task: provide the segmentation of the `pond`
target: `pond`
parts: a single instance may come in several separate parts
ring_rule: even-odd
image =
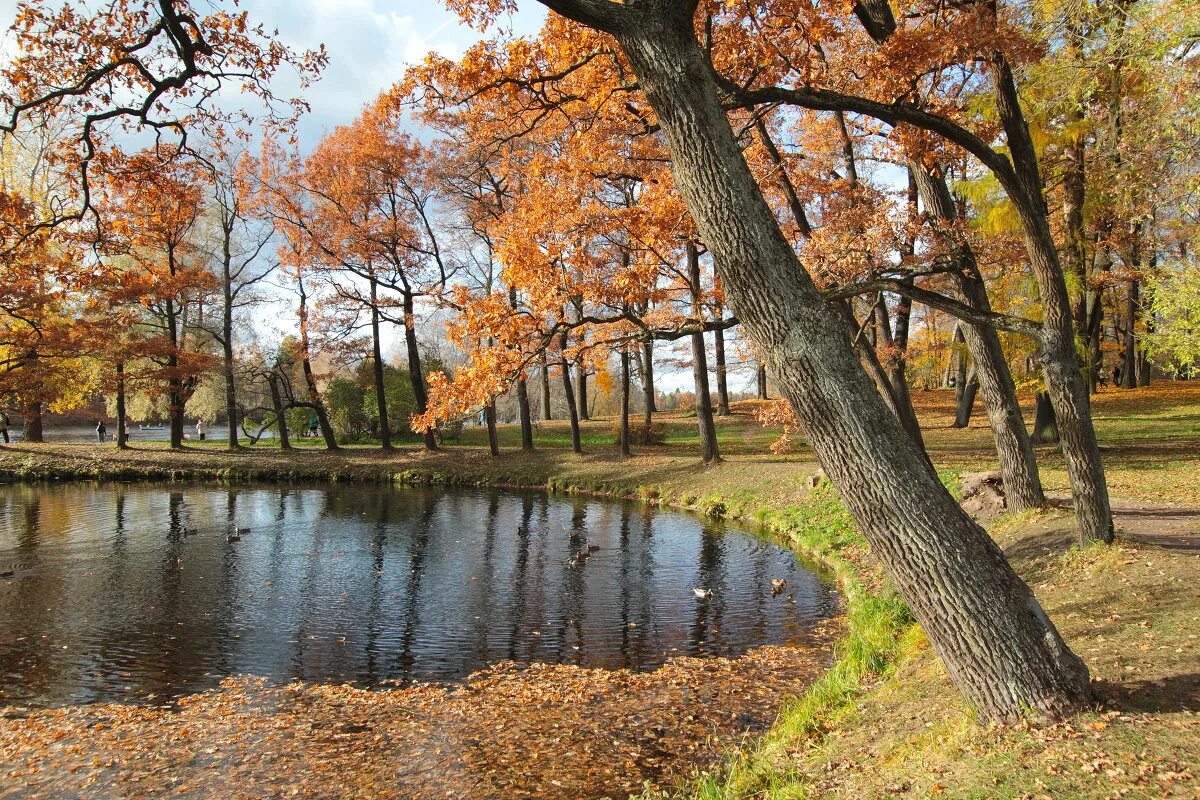
[[[805,644],[836,607],[836,592],[783,547],[720,522],[632,503],[530,493],[369,485],[214,485],[209,484],[0,485],[0,703],[45,706],[113,700],[160,703],[214,687],[224,676],[245,674],[372,687],[422,680],[453,681],[498,661],[571,663],[591,667],[650,669],[677,655],[736,655],[763,644]]]

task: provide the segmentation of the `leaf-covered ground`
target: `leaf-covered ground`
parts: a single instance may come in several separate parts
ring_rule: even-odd
[[[783,698],[798,691],[828,665],[828,650],[768,646],[734,659],[680,658],[653,672],[592,670],[562,665],[497,665],[460,686],[425,685],[369,691],[346,686],[293,683],[273,688],[256,679],[230,679],[219,690],[183,699],[175,709],[115,704],[82,706],[25,714],[14,708],[0,710],[0,797],[423,798],[625,798],[644,784],[671,785],[773,723]]]

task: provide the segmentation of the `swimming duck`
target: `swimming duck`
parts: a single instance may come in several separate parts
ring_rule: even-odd
[[[785,579],[774,579],[771,581],[772,587],[771,592],[773,596],[777,596],[787,589],[787,583]]]
[[[696,587],[692,589],[697,599],[705,600],[711,598],[713,594],[712,590],[703,588]]]
[[[231,532],[227,534],[227,541],[230,543],[234,543],[240,541],[241,535],[237,532]]]

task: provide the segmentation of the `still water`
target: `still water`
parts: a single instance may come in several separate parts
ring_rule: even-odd
[[[79,485],[0,485],[0,704],[51,705],[118,699],[158,703],[215,686],[223,676],[245,674],[371,686],[420,680],[454,680],[500,660],[651,669],[673,655],[732,655],[759,645],[805,642],[836,606],[835,592],[784,548],[718,522],[630,503],[483,490],[345,486]]]

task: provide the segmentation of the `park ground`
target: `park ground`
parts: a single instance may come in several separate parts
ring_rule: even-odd
[[[514,428],[501,429],[502,456],[488,456],[479,430],[467,429],[461,442],[429,455],[410,444],[389,455],[363,447],[330,454],[306,447],[291,456],[262,447],[228,455],[215,442],[177,452],[144,444],[123,454],[103,445],[18,445],[0,449],[0,475],[9,479],[152,478],[375,480],[529,486],[627,496],[760,523],[797,549],[825,563],[842,588],[847,613],[837,625],[833,667],[813,682],[828,661],[823,653],[760,652],[731,663],[671,663],[656,679],[619,673],[577,675],[556,667],[488,670],[464,689],[364,693],[345,687],[266,688],[242,680],[171,710],[98,707],[0,715],[0,796],[150,795],[245,796],[323,796],[620,797],[649,780],[668,794],[693,797],[1200,798],[1200,399],[1200,383],[1100,392],[1093,408],[1117,512],[1118,543],[1079,547],[1070,514],[1061,502],[1040,513],[985,521],[1070,643],[1089,662],[1099,702],[1095,710],[1063,723],[984,728],[955,693],[927,642],[896,601],[827,483],[810,488],[815,465],[807,449],[776,455],[769,450],[779,432],[757,425],[745,404],[718,422],[724,464],[700,466],[693,417],[659,414],[668,443],[618,459],[612,419],[586,423],[582,458],[568,452],[565,422],[539,423],[536,453],[520,453]],[[951,486],[957,473],[994,468],[984,420],[967,430],[952,429],[952,394],[940,391],[915,394],[931,456]],[[712,712],[734,702],[747,703],[759,716],[778,717],[769,731],[740,727]],[[1061,501],[1068,488],[1060,454],[1045,446],[1037,451],[1047,489]],[[424,731],[423,761],[401,747],[406,729]],[[488,719],[519,720],[508,727],[480,723],[481,708]]]

